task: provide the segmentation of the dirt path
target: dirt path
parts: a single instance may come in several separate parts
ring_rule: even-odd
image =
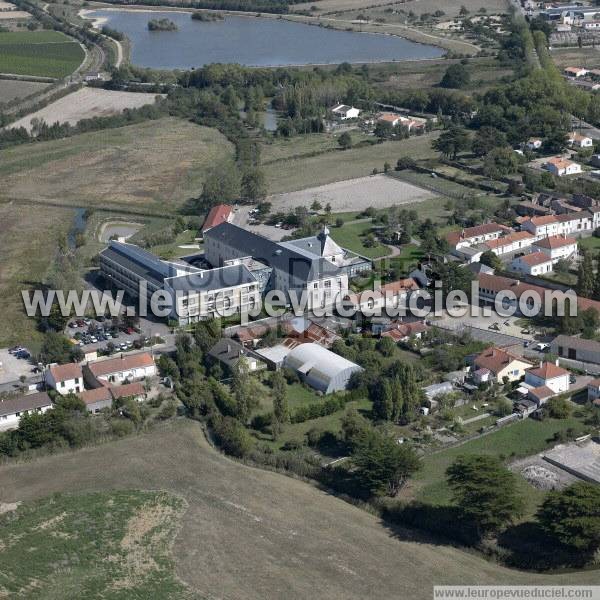
[[[245,466],[224,457],[208,446],[197,423],[180,421],[160,430],[72,453],[50,457],[24,464],[0,467],[0,502],[26,501],[58,492],[77,493],[92,490],[141,488],[173,491],[183,496],[189,504],[174,549],[178,573],[201,597],[253,600],[304,599],[390,599],[431,600],[433,583],[462,584],[533,584],[543,582],[549,584],[598,582],[600,574],[591,572],[546,576],[511,571],[452,547],[434,545],[405,531],[393,531],[383,526],[377,518],[305,483],[277,474]]]

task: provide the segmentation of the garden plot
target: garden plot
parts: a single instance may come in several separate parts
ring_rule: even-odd
[[[293,192],[274,195],[269,198],[273,206],[273,211],[285,211],[300,206],[310,207],[316,201],[324,207],[329,203],[333,212],[361,211],[368,207],[384,208],[396,205],[417,203],[435,197],[432,192],[408,183],[382,175],[371,176],[347,180]]]

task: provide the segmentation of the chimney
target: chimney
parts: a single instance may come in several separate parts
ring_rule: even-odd
[[[539,368],[542,368],[543,366],[543,362],[541,359],[539,362]]]
[[[556,357],[555,364],[557,367],[560,366],[559,363],[559,359],[557,358]]]

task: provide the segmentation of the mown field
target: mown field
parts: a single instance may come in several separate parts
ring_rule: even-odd
[[[0,468],[0,486],[2,502],[29,502],[61,491],[82,494],[115,490],[161,490],[181,497],[188,503],[172,548],[176,574],[200,597],[254,600],[294,598],[299,599],[386,599],[400,596],[414,600],[431,600],[433,584],[583,584],[597,582],[597,572],[583,572],[546,576],[509,570],[459,549],[416,539],[411,532],[386,528],[376,517],[299,480],[242,465],[226,458],[209,448],[197,423],[178,421],[161,429],[97,447]],[[64,542],[60,535],[70,533],[56,522],[55,553],[48,552],[41,560],[56,563]],[[105,582],[106,566],[100,560],[89,563],[90,577],[95,573]],[[109,597],[162,597],[159,591],[143,596],[130,589],[118,594],[118,587]],[[65,585],[72,580],[67,570],[55,573]],[[94,592],[73,597],[99,598]],[[129,558],[134,550],[126,549],[125,555]],[[105,519],[99,510],[95,518]],[[116,504],[119,496],[112,492]]]
[[[41,91],[48,87],[49,84],[37,82],[2,79],[0,82],[0,105],[4,103],[10,102],[18,98],[23,98]]]
[[[0,33],[0,72],[24,75],[41,76],[59,78],[65,77],[77,69],[84,59],[84,52],[79,44],[60,32],[50,31],[36,31],[32,32],[8,32]]]
[[[192,597],[174,574],[171,545],[186,503],[180,498],[161,492],[123,491],[72,495],[58,495],[23,505],[0,516],[0,554],[2,561],[0,572],[0,594],[12,597],[43,598],[47,600],[83,597],[140,598],[144,597],[177,598]]]
[[[279,143],[285,146],[288,153],[287,159],[264,164],[264,169],[267,179],[269,192],[273,194],[299,190],[343,180],[369,175],[376,169],[381,173],[386,162],[393,167],[400,156],[410,156],[416,159],[437,156],[431,147],[432,140],[437,138],[438,132],[422,135],[403,140],[384,142],[376,145],[353,148],[344,151],[338,150],[326,151],[313,156],[307,156],[307,145],[305,140],[297,154],[290,152],[288,141],[276,141],[266,154],[275,154]],[[318,149],[321,145],[321,141],[314,141]]]
[[[71,206],[92,206],[154,210],[162,215],[174,211],[184,201],[200,192],[207,169],[233,155],[232,145],[217,131],[172,118],[166,118],[124,127],[83,134],[59,140],[13,147],[0,152],[0,177],[3,183],[0,189],[0,198],[25,198],[49,200]]]

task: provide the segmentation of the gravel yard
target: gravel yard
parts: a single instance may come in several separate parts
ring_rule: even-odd
[[[329,202],[333,213],[340,212],[359,211],[369,207],[384,208],[396,205],[416,203],[429,199],[435,196],[432,192],[404,182],[382,175],[370,176],[347,180],[293,192],[274,195],[268,199],[273,205],[273,212],[281,210],[285,211],[300,206],[309,207],[316,199],[323,207]]]
[[[29,130],[33,118],[42,119],[50,124],[57,122],[74,124],[83,119],[107,116],[117,114],[128,108],[138,108],[145,105],[154,103],[156,96],[151,94],[105,90],[86,87],[66,96],[35,112],[13,123],[11,127],[24,127]]]

